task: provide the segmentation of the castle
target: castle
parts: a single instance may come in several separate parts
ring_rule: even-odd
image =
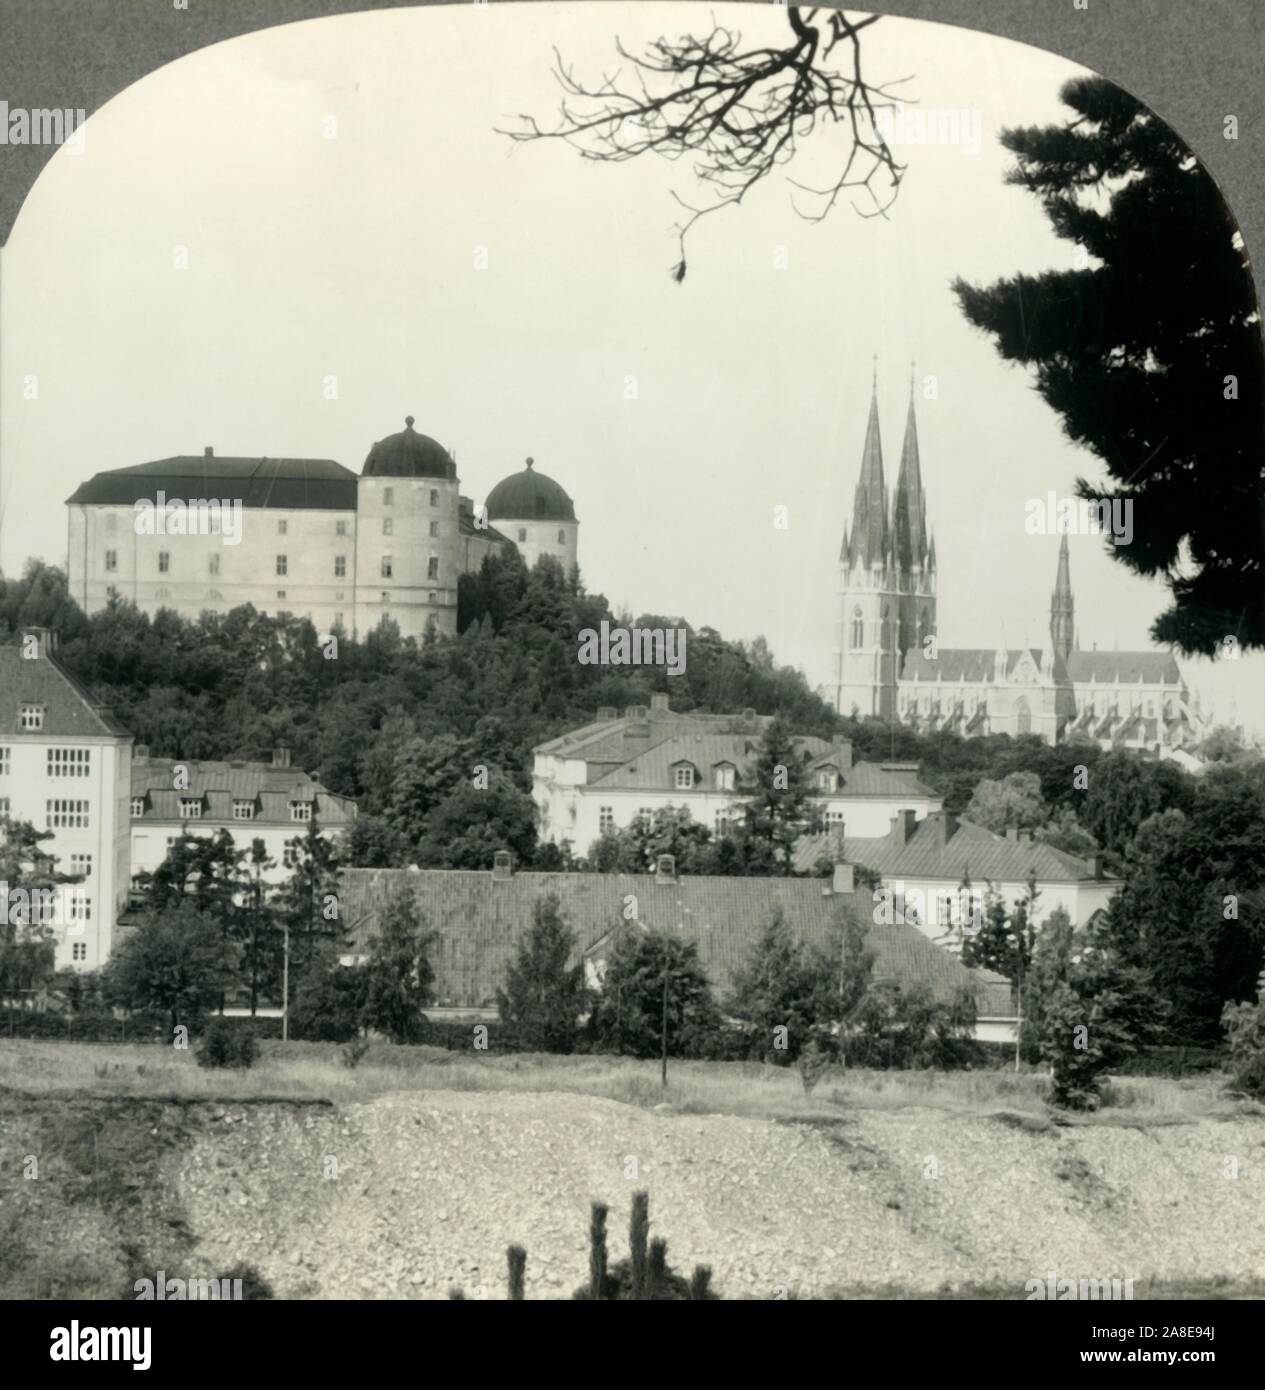
[[[1077,645],[1067,537],[1062,535],[1049,614],[1049,643],[1041,647],[944,648],[938,642],[936,545],[927,519],[912,384],[896,486],[890,501],[886,489],[875,385],[872,395],[850,527],[845,532],[839,558],[837,622],[832,666],[818,693],[843,715],[876,716],[924,731],[949,730],[968,737],[997,733],[1037,735],[1049,744],[1082,736],[1104,747],[1128,747],[1167,756],[1199,740],[1200,720],[1176,660],[1170,652],[1083,651]]]
[[[221,457],[208,447],[201,456],[180,456],[97,473],[69,497],[68,589],[85,612],[99,611],[115,593],[149,614],[166,607],[192,619],[204,611],[221,614],[247,602],[266,614],[307,616],[321,633],[341,630],[362,636],[390,616],[405,637],[421,638],[431,626],[440,636],[456,631],[458,577],[478,570],[486,556],[514,545],[530,566],[540,555],[554,555],[568,572],[577,562],[578,525],[572,500],[560,485],[534,468],[533,460],[495,486],[479,511],[462,494],[453,456],[442,445],[416,430],[410,415],[404,429],[373,444],[359,476],[333,460]]]

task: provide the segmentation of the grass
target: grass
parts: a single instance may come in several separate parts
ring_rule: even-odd
[[[400,1092],[441,1090],[576,1093],[644,1107],[664,1104],[674,1112],[723,1114],[782,1121],[837,1119],[842,1111],[925,1108],[976,1117],[989,1116],[1033,1130],[1053,1123],[1142,1126],[1177,1124],[1265,1113],[1261,1106],[1225,1095],[1226,1077],[1216,1072],[1187,1078],[1121,1077],[1109,1083],[1106,1107],[1092,1115],[1059,1116],[1045,1104],[1046,1077],[1035,1071],[912,1072],[856,1070],[826,1074],[812,1094],[805,1093],[797,1070],[750,1063],[670,1062],[668,1090],[660,1088],[658,1062],[616,1057],[469,1053],[374,1043],[354,1070],[343,1065],[337,1045],[263,1042],[260,1060],[248,1071],[199,1069],[191,1052],[147,1045],[85,1044],[0,1039],[0,1088],[42,1096],[69,1094],[174,1101],[357,1103]]]

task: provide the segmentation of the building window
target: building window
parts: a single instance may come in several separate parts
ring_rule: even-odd
[[[428,595],[428,602],[432,604],[437,603],[437,596],[435,592],[431,591]]]
[[[817,773],[817,786],[820,791],[832,793],[837,790],[836,775],[833,771],[824,770]]]
[[[393,518],[389,517],[384,517],[382,523],[382,530],[384,535],[393,535]]]
[[[9,747],[0,747],[0,775],[6,775],[10,772],[11,766],[11,756]]]
[[[735,769],[731,766],[717,766],[715,770],[715,786],[717,790],[730,791],[734,789],[735,781]]]
[[[283,554],[276,555],[275,572],[277,576],[286,576],[288,572],[288,562],[287,555]]]
[[[86,800],[66,800],[59,799],[46,801],[46,829],[89,829],[89,815],[90,803]]]
[[[853,608],[850,632],[850,647],[857,650],[863,646],[864,632],[864,624],[860,607]]]
[[[170,568],[170,553],[166,551],[160,551],[157,558],[158,566],[158,572],[164,574],[169,572]]]
[[[519,543],[527,541],[527,531],[525,527],[519,527],[517,530],[517,539]]]
[[[86,943],[80,942],[72,943],[72,961],[85,961],[87,957],[87,952]]]
[[[182,819],[195,819],[201,817],[203,804],[200,797],[179,798],[179,814]]]
[[[49,748],[46,755],[46,763],[47,775],[51,777],[86,777],[90,775],[90,750],[85,748]]]
[[[277,590],[275,593],[278,600],[285,600],[287,596],[287,590]],[[282,612],[276,616],[285,616]]]
[[[210,555],[208,559],[208,571],[211,576],[218,576],[221,572],[221,555],[217,552]]]
[[[296,822],[310,822],[312,815],[312,803],[308,801],[291,801],[290,806],[290,820]]]
[[[117,570],[117,551],[111,549],[105,550],[104,563],[104,567],[107,572],[113,572]]]
[[[606,833],[614,829],[614,822],[613,809],[608,806],[601,806],[599,809],[599,829],[600,833]]]
[[[432,520],[429,524],[429,535],[432,537],[438,537],[439,533],[439,522]]]
[[[283,863],[285,868],[294,868],[298,862],[298,851],[295,845],[289,844],[285,844],[283,851]]]
[[[654,816],[654,808],[650,807],[641,807],[638,811],[638,816],[644,820],[648,827],[653,824]]]
[[[841,826],[844,824],[845,814],[843,810],[828,810],[826,814],[826,823],[829,825],[837,825]]]
[[[427,576],[428,580],[439,580],[439,560],[437,556],[431,555],[428,560]]]
[[[385,604],[390,602],[390,595],[388,591],[381,591],[380,594],[381,602]]]
[[[336,536],[341,537],[345,537],[347,534],[347,524],[345,520],[336,520]]]
[[[381,558],[380,569],[381,577],[386,578],[391,578],[393,574],[392,556],[384,556]]]
[[[171,589],[165,586],[161,586],[156,589],[155,594],[156,598],[163,600],[171,598]]]
[[[725,811],[718,811],[714,818],[714,834],[716,838],[723,838],[728,834],[728,830],[730,823],[730,817]]]
[[[1016,733],[1021,735],[1031,733],[1031,717],[1030,708],[1026,699],[1021,696],[1016,705]]]
[[[682,766],[675,769],[674,784],[677,789],[691,789],[694,784],[694,769],[689,766]]]
[[[248,821],[254,818],[255,803],[251,800],[245,799],[235,799],[233,803],[233,819],[240,821]]]
[[[559,529],[558,533],[558,544],[562,545],[566,545],[566,534],[565,529]]]
[[[20,707],[20,727],[27,731],[43,729],[45,709],[43,705],[23,703]]]
[[[131,797],[131,817],[143,817],[145,808],[145,797]]]
[[[346,557],[343,555],[337,555],[334,560],[334,577],[345,577],[346,573]]]
[[[431,489],[429,496],[429,504],[433,507],[438,505],[438,489]]]
[[[88,922],[92,919],[91,898],[87,893],[72,891],[69,895],[69,918],[71,922]]]
[[[277,524],[277,533],[283,535],[288,533],[288,521],[285,519],[278,519]]]
[[[387,486],[383,488],[382,502],[384,506],[389,506],[393,505],[393,487]]]
[[[334,615],[334,626],[337,628],[342,628],[344,624],[344,615],[342,611],[336,611]]]

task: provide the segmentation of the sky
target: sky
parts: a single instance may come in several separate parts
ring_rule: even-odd
[[[1081,70],[1056,55],[956,27],[885,17],[864,32],[865,71],[926,111],[967,111],[980,122],[977,145],[900,144],[906,175],[887,218],[861,218],[844,202],[820,224],[798,217],[782,173],[693,229],[686,282],[674,284],[676,193],[698,199],[689,166],[647,158],[612,166],[582,159],[559,141],[514,145],[502,132],[524,111],[548,125],[557,103],[553,47],[585,78],[616,69],[615,36],[635,52],[658,35],[699,31],[711,14],[755,43],[782,43],[787,18],[776,6],[497,4],[338,16],[275,28],[198,51],[133,85],[88,119],[81,151],[59,149],[30,193],[0,262],[0,566],[14,575],[31,555],[65,564],[67,496],[91,473],[178,454],[333,458],[358,472],[373,441],[402,428],[406,414],[455,453],[463,491],[478,500],[529,456],[575,498],[585,584],[632,611],[679,615],[738,639],[765,635],[778,658],[824,680],[834,644],[838,546],[851,509],[875,370],[889,488],[894,482],[913,370],[923,475],[939,560],[939,630],[942,646],[1039,645],[1046,640],[1059,537],[1027,533],[1025,503],[1101,475],[1094,457],[1069,443],[1024,369],[1008,366],[962,316],[949,285],[1068,266],[1075,248],[1055,239],[1032,195],[1005,185],[1001,127],[1062,121],[1058,86]],[[1080,646],[1144,650],[1167,591],[1114,563],[1096,536],[1072,535],[1069,548]],[[1213,718],[1258,726],[1265,703],[1265,657],[1182,664]],[[825,176],[846,150],[842,130],[823,129],[789,172],[806,183]]]

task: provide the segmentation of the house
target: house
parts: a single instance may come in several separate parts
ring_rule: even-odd
[[[325,836],[345,830],[356,817],[356,802],[328,791],[316,775],[291,767],[288,748],[274,748],[271,762],[152,759],[143,745],[136,749],[132,764],[130,807],[131,874],[154,871],[163,863],[172,845],[185,833],[208,839],[221,829],[230,832],[238,849],[249,849],[253,840],[261,839],[272,865],[260,876],[271,884],[285,879],[294,856],[287,843],[306,834],[314,821]]]
[[[672,712],[666,694],[655,694],[649,707],[631,706],[620,716],[611,708],[600,709],[596,720],[534,748],[533,796],[539,811],[541,840],[570,843],[581,854],[605,831],[626,828],[640,815],[650,816],[669,807],[687,807],[693,819],[718,836],[739,819],[769,717],[747,710],[740,714],[720,715]],[[797,748],[808,755],[814,802],[824,825],[847,824],[854,834],[883,834],[894,812],[907,809],[921,818],[942,805],[939,795],[919,780],[916,764],[853,762],[851,742],[838,735],[831,741],[808,736],[795,739]]]
[[[104,964],[110,953],[119,912],[125,907],[129,880],[129,797],[133,740],[107,707],[98,702],[61,664],[56,654],[56,634],[44,628],[25,628],[15,641],[0,646],[0,818],[26,821],[53,836],[40,849],[56,858],[56,872],[77,875],[78,881],[56,889],[52,899],[33,906],[25,921],[41,921],[55,930],[56,968],[94,969]],[[5,921],[20,921],[20,885],[4,885]]]
[[[828,856],[880,874],[883,888],[892,896],[898,914],[936,941],[959,950],[962,923],[978,920],[988,888],[995,889],[1007,905],[1028,896],[1030,883],[1037,885],[1037,921],[1044,922],[1055,908],[1064,908],[1074,925],[1085,925],[1123,885],[1123,880],[1105,873],[1101,857],[1080,858],[1034,839],[1029,831],[1009,831],[1002,836],[942,810],[917,822],[911,813],[894,814],[888,833],[880,838],[827,834],[802,838],[795,850],[794,867],[808,873]]]
[[[350,938],[344,964],[365,959],[386,894],[402,883],[411,892],[418,916],[438,937],[431,959],[435,970],[435,1001],[438,1008],[494,1011],[496,995],[532,921],[534,905],[546,895],[557,894],[562,915],[577,939],[573,964],[583,960],[590,985],[599,986],[614,933],[631,922],[693,940],[717,998],[724,999],[764,927],[779,908],[795,940],[828,949],[838,908],[854,899],[852,878],[843,866],[835,878],[677,876],[672,856],[662,855],[654,875],[513,872],[508,854],[500,852],[492,871],[349,869],[342,871],[343,918]],[[1004,1036],[1013,1014],[1009,983],[992,972],[968,969],[910,925],[874,926],[868,942],[875,953],[874,978],[906,987],[925,983],[937,1000],[948,1003],[962,987],[974,991],[977,1001],[979,1037]]]

